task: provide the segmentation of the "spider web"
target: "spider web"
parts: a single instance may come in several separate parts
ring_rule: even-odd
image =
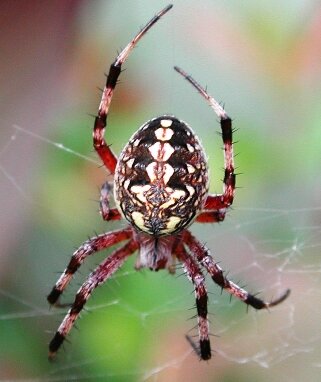
[[[71,380],[156,381],[171,380],[180,381],[275,380],[294,381],[319,379],[321,363],[320,298],[321,271],[320,250],[320,186],[316,163],[320,157],[319,117],[312,110],[320,101],[320,94],[309,94],[310,108],[287,116],[282,115],[286,103],[265,109],[250,96],[249,102],[233,101],[232,82],[226,91],[224,84],[232,72],[210,81],[219,87],[214,91],[230,102],[231,115],[238,116],[236,139],[241,141],[235,147],[240,154],[236,159],[241,171],[235,204],[222,225],[192,225],[192,231],[211,251],[213,256],[228,273],[228,277],[263,298],[272,299],[289,287],[292,293],[286,302],[268,312],[249,309],[223,292],[207,277],[212,338],[213,358],[209,363],[199,361],[184,336],[197,334],[193,290],[179,266],[174,277],[165,272],[133,271],[134,257],[103,286],[96,290],[80,320],[54,363],[50,365],[46,358],[48,343],[64,315],[65,310],[49,309],[45,297],[64,268],[73,250],[89,236],[123,226],[122,223],[102,223],[98,214],[99,187],[107,177],[94,152],[90,151],[91,119],[84,117],[83,108],[96,110],[97,99],[81,101],[83,105],[63,104],[70,96],[70,88],[62,100],[55,100],[53,110],[45,109],[43,116],[24,121],[19,115],[4,121],[0,151],[1,218],[0,319],[0,381],[62,381]],[[190,96],[180,81],[175,84],[185,89],[178,94],[168,78],[155,84],[169,98],[156,105],[145,104],[134,117],[129,103],[137,90],[134,75],[137,65],[116,94],[110,124],[110,139],[117,153],[131,133],[121,127],[128,125],[133,129],[150,116],[150,111],[156,115],[170,105],[197,130],[210,157],[210,167],[213,173],[212,192],[220,192],[220,141],[213,148],[213,134],[199,124],[199,113],[203,111],[202,126],[213,126],[213,116],[192,91]],[[64,302],[72,301],[75,292],[91,270],[110,252],[105,251],[86,262],[66,292]],[[154,56],[150,63],[164,59],[172,63],[173,57],[152,50]],[[302,132],[298,126],[309,116],[309,131]],[[276,112],[267,123],[260,120],[272,110]],[[245,108],[254,108],[260,116],[249,116]],[[89,90],[102,79],[88,79]],[[189,55],[182,54],[174,59],[189,62]],[[281,134],[278,130],[281,125],[294,127],[290,133],[288,128]],[[160,23],[158,34],[165,34],[164,27]],[[240,81],[239,94],[247,87]],[[193,104],[193,108],[186,112],[185,104]],[[30,103],[23,109],[35,111]],[[136,65],[134,56],[128,68]],[[141,47],[142,58],[149,59]],[[309,148],[304,148],[304,139],[309,142]],[[69,70],[62,79],[71,77]],[[58,119],[55,113],[64,114]],[[148,10],[155,13],[154,6]],[[209,69],[204,65],[204,74]]]

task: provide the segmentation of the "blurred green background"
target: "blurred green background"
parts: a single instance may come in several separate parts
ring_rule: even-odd
[[[1,204],[0,299],[0,381],[59,381],[75,380],[150,381],[320,381],[321,332],[320,328],[321,284],[320,238],[321,90],[321,6],[319,1],[207,1],[175,0],[173,9],[143,39],[126,64],[111,107],[107,139],[117,154],[138,126],[154,116],[171,113],[188,122],[203,142],[211,169],[211,192],[222,192],[223,160],[217,118],[203,100],[172,68],[176,64],[193,75],[218,101],[222,101],[236,128],[237,192],[234,206],[223,225],[193,225],[192,230],[210,249],[230,278],[269,299],[289,287],[293,290],[289,300],[270,312],[255,312],[223,293],[209,280],[213,359],[209,362],[200,362],[183,336],[195,333],[193,289],[186,277],[173,277],[165,272],[133,271],[135,256],[105,285],[96,290],[80,320],[54,363],[47,362],[47,345],[64,315],[64,311],[49,309],[45,298],[77,246],[94,234],[122,227],[125,223],[104,223],[98,213],[99,188],[107,176],[92,148],[92,124],[100,99],[99,87],[103,86],[106,72],[116,55],[153,14],[168,3],[161,1],[70,1],[13,1],[0,3],[1,100],[0,191]],[[91,270],[107,255],[108,251],[96,255],[85,264],[65,294],[64,301],[72,301],[75,291]]]

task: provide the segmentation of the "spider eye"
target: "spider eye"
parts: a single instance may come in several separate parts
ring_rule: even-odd
[[[160,236],[176,233],[188,226],[203,206],[208,189],[208,174],[204,152],[198,139],[187,124],[171,116],[161,116],[145,123],[133,136],[120,155],[115,174],[115,198],[125,218],[139,230],[154,236]]]

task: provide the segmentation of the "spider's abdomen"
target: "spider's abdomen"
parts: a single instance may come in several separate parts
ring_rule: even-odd
[[[145,123],[132,137],[120,155],[115,174],[115,199],[124,217],[137,229],[154,236],[168,235],[178,232],[190,224],[203,206],[208,190],[208,173],[205,155],[202,147],[198,139],[188,125],[172,116],[161,116]]]

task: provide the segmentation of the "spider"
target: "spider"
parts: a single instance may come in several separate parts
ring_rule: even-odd
[[[208,315],[208,295],[201,267],[205,268],[215,283],[232,295],[256,309],[267,309],[280,303],[288,297],[290,291],[286,290],[278,299],[266,302],[249,293],[225,277],[221,268],[212,258],[208,249],[195,238],[187,228],[194,221],[202,223],[214,223],[223,221],[227,210],[233,201],[235,189],[235,179],[231,120],[221,105],[213,98],[189,75],[177,66],[173,68],[190,83],[210,105],[220,120],[224,150],[225,173],[223,183],[223,194],[208,195],[208,169],[205,154],[199,140],[190,127],[184,122],[171,115],[164,115],[154,118],[143,124],[131,138],[122,151],[118,159],[105,141],[104,134],[113,94],[122,66],[137,43],[160,18],[171,9],[173,5],[168,5],[151,19],[145,26],[120,53],[110,67],[93,129],[93,145],[104,165],[114,176],[114,186],[107,182],[102,186],[100,200],[100,212],[104,221],[115,221],[124,217],[129,223],[126,228],[101,234],[86,241],[74,252],[69,263],[47,298],[49,303],[59,306],[59,298],[75,273],[88,256],[124,241],[124,245],[120,246],[93,271],[77,292],[75,299],[49,345],[49,359],[53,359],[75,322],[94,289],[111,277],[122,265],[129,256],[138,251],[135,269],[146,267],[154,271],[165,269],[174,274],[176,260],[182,263],[187,276],[194,286],[198,321],[199,344],[197,345],[187,336],[189,342],[202,360],[209,360],[211,356]],[[112,187],[117,208],[111,208],[109,203]]]

